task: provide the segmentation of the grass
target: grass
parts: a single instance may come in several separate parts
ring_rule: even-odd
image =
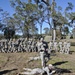
[[[34,52],[32,53],[0,53],[0,71],[1,69],[0,73],[3,69],[3,71],[8,70],[15,69],[15,68],[18,70],[12,71],[10,73],[10,71],[6,73],[3,74],[6,75],[17,75],[17,73],[22,72],[24,67],[30,68],[34,68],[38,67],[41,68],[41,61],[40,60],[34,61],[28,62],[30,63],[27,62],[30,56],[34,56],[32,57],[37,56],[40,54],[35,52]],[[50,59],[47,64],[52,64],[57,67],[62,69],[66,69],[71,71],[73,73],[70,74],[64,73],[64,75],[73,75],[74,72],[75,74],[75,46],[71,46],[70,53],[71,54],[64,54],[56,53],[56,55],[55,56],[51,56]]]
[[[48,63],[49,65],[49,63],[53,64],[57,67],[59,68],[71,70],[72,73],[75,73],[75,49],[74,51],[75,47],[73,46],[72,45],[70,52],[71,50],[71,54],[63,54],[57,53],[56,56],[51,56],[51,58]]]

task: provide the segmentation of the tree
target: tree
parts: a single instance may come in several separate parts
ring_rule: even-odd
[[[4,24],[0,23],[0,29],[2,29],[3,25]]]
[[[15,12],[14,16],[16,20],[16,23],[19,27],[19,29],[20,27],[23,33],[23,35],[27,35],[28,39],[29,37],[29,36],[31,32],[32,31],[37,29],[35,25],[36,23],[36,21],[37,17],[36,19],[37,10],[37,6],[36,5],[31,3],[31,1],[27,2],[29,3],[23,2],[20,0],[13,0],[15,1],[11,1],[11,3],[16,11],[16,14]],[[33,27],[35,28],[32,28]]]
[[[49,1],[50,0],[34,0],[35,2],[34,4],[33,0],[28,0],[28,2],[27,3],[20,0],[13,0],[15,1],[11,1],[11,3],[15,9],[16,11],[16,13],[14,15],[15,20],[17,25],[18,25],[19,29],[20,27],[24,35],[27,35],[29,38],[29,34],[31,34],[31,31],[35,31],[37,28],[36,29],[36,24],[37,22],[40,26],[40,34],[42,34],[42,28],[43,22],[49,23],[47,24],[50,26],[50,30],[53,29],[54,35],[53,39],[55,40],[56,36],[56,29],[59,27],[61,34],[62,32],[61,31],[62,27],[66,24],[67,25],[69,25],[68,19],[69,21],[71,17],[72,18],[70,10],[72,10],[73,6],[72,3],[68,2],[68,6],[65,8],[64,12],[63,12],[61,7],[59,5],[57,8],[57,5],[55,1],[56,0],[52,0],[51,4]],[[52,19],[53,25],[50,20]],[[35,28],[32,28],[33,27]]]
[[[45,10],[45,5],[43,1],[44,0],[39,1],[41,0],[34,0],[38,8],[37,18],[38,20],[38,25],[40,25],[40,33],[42,37],[42,29],[43,23],[45,20],[45,15],[44,17],[45,12],[46,8]]]
[[[47,26],[45,29],[44,27],[45,34],[47,34],[48,35],[50,30],[49,29]]]
[[[7,12],[2,12],[2,29],[1,27],[2,31],[3,33],[4,31],[4,34],[5,38],[10,40],[11,37],[12,39],[15,34],[15,30],[16,32],[15,27],[15,22],[14,18],[10,17],[9,13]]]
[[[69,28],[66,26],[62,28],[62,33],[63,31],[64,35],[68,35],[69,31]]]
[[[49,0],[35,0],[36,4],[38,5],[38,7],[40,7],[42,9],[43,12],[41,12],[42,15],[41,17],[42,17],[43,21],[40,20],[41,21],[40,23],[42,23],[45,22],[48,23],[49,26],[50,26],[50,30],[53,29],[53,34],[55,34],[53,36],[54,41],[56,37],[56,28],[59,27],[60,31],[61,32],[60,35],[61,36],[62,31],[61,31],[63,26],[66,24],[69,25],[69,22],[68,22],[69,18],[68,17],[69,16],[69,11],[73,9],[73,6],[71,2],[68,2],[68,6],[65,8],[64,12],[62,12],[62,7],[60,6],[57,7],[57,5],[56,3],[55,0],[52,0],[52,2],[50,3]],[[41,26],[41,30],[42,30],[42,24],[40,25]],[[52,22],[50,20],[52,19]],[[42,4],[44,4],[42,5]],[[43,5],[45,5],[43,6]],[[65,13],[63,14],[63,13]]]
[[[15,30],[14,30],[11,28],[6,27],[3,29],[5,38],[10,40],[11,37],[12,39],[15,34]]]
[[[7,27],[9,19],[10,16],[8,12],[6,11],[5,11],[1,13],[2,17],[2,23],[6,25]]]
[[[52,11],[55,13],[52,14],[53,16],[52,15],[54,27],[55,30],[58,26],[59,28],[61,33],[60,34],[62,33],[62,31],[61,31],[63,26],[66,25],[70,26],[69,25],[69,20],[71,19],[67,16],[69,16],[69,11],[73,9],[73,7],[72,3],[68,2],[68,6],[65,8],[64,13],[63,15],[63,12],[61,10],[63,9],[60,7],[58,7],[58,12],[55,10]],[[54,9],[54,4],[52,8]],[[60,35],[60,36],[61,36],[62,35]]]
[[[52,1],[52,4],[50,4],[49,0],[47,0],[45,1],[45,0],[41,0],[41,1],[39,0],[38,5],[39,3],[43,2],[44,4],[43,4],[44,6],[41,6],[41,9],[43,9],[43,12],[42,15],[43,15],[42,18],[43,18],[44,22],[48,23],[49,26],[50,26],[50,31],[52,29],[53,25],[51,23],[50,19],[53,19],[56,13],[56,12],[54,8],[56,6],[56,4],[54,0]],[[39,5],[38,6],[39,6]]]
[[[0,12],[4,11],[2,10],[4,9],[0,8]]]
[[[2,30],[4,26],[4,25],[1,21],[3,20],[0,18],[0,30]],[[0,14],[2,14],[3,10],[4,9],[0,8]]]

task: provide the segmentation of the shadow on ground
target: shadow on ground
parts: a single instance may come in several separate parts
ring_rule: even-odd
[[[72,73],[70,70],[66,69],[56,68],[56,74],[60,75],[65,74],[66,75],[66,73]]]
[[[0,71],[0,75],[2,75],[10,72],[13,71],[17,70],[18,69],[13,69],[11,70],[6,70]]]
[[[57,62],[53,64],[55,66],[63,64],[69,62],[67,61],[60,61],[62,62]]]
[[[67,69],[57,68],[56,66],[56,74],[61,75],[64,73],[71,73],[71,71]],[[62,62],[57,62],[53,64],[55,66],[63,64],[69,62],[67,61],[60,61]]]
[[[75,53],[75,51],[70,51],[69,54],[71,54]]]

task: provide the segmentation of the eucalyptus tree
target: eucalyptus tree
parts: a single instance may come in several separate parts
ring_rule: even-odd
[[[69,33],[69,30],[72,26],[71,22],[72,24],[71,20],[72,21],[74,17],[74,13],[73,15],[74,12],[72,11],[74,6],[73,5],[71,2],[68,2],[68,6],[65,8],[64,13],[64,17],[65,17],[64,21],[63,21],[65,25],[64,24],[65,29],[64,29],[66,34]],[[66,24],[67,27],[65,27]]]
[[[75,12],[72,12],[69,17],[70,17],[70,18],[72,24],[75,20]]]
[[[73,7],[72,3],[68,2],[68,6],[62,11],[62,7],[60,7],[59,5],[58,10],[56,13],[56,17],[55,15],[54,21],[56,26],[59,27],[60,31],[60,38],[62,33],[63,28],[64,28],[64,32],[65,30],[65,33],[69,32],[69,29],[68,29],[70,26],[70,22],[68,21],[72,20],[69,18],[73,16],[69,15],[73,13],[70,11],[74,8]],[[65,25],[67,25],[67,27],[65,29],[65,27]]]
[[[39,26],[40,24],[40,33],[42,36],[42,29],[43,23],[45,20],[45,16],[46,18],[45,14],[46,8],[45,9],[46,6],[43,1],[44,0],[34,0],[34,1],[36,4],[38,8],[38,12],[37,15],[36,15],[38,20],[37,21]]]
[[[2,30],[5,26],[4,22],[3,22],[6,15],[6,14],[5,15],[4,17],[4,13],[5,13],[7,13],[2,10],[4,9],[0,8],[0,29],[2,32]]]
[[[62,27],[66,25],[70,26],[68,25],[70,25],[69,21],[70,19],[69,15],[70,16],[69,14],[72,14],[71,10],[73,9],[73,6],[71,2],[68,2],[68,6],[65,8],[66,9],[62,11],[62,7],[59,6],[58,8],[55,8],[53,4],[52,9],[53,9],[52,12],[53,12],[52,15],[54,27],[55,30],[58,26],[59,28],[61,33],[60,34],[61,36],[62,31]]]
[[[3,11],[1,8],[0,10],[1,14],[0,12],[1,16],[0,14],[1,18],[1,25],[0,23],[1,27],[2,28],[0,28],[3,33],[4,31],[4,35],[6,39],[14,38],[13,37],[15,34],[15,30],[16,32],[15,27],[15,19],[12,17],[10,15],[7,11]]]
[[[50,18],[52,18],[54,26],[53,29],[54,27],[54,33],[57,33],[55,31],[58,26],[59,28],[61,33],[60,34],[61,36],[62,31],[62,27],[65,25],[69,25],[68,26],[70,25],[69,21],[74,17],[72,13],[73,5],[71,2],[68,2],[68,6],[62,11],[62,7],[60,6],[57,7],[56,2],[53,0],[52,1],[51,10],[50,11],[51,13]],[[55,36],[56,36],[56,35],[55,34]],[[55,40],[55,37],[54,38]]]
[[[30,2],[32,1],[26,2],[24,0],[24,2],[20,0],[11,0],[11,4],[14,8],[16,13],[15,12],[14,16],[16,20],[16,23],[19,27],[19,29],[20,27],[23,33],[23,35],[27,35],[28,39],[29,37],[29,33],[30,35],[31,31],[35,31],[37,29],[35,25],[36,23],[37,17],[36,19],[37,10],[37,6],[34,4]]]
[[[0,16],[3,11],[2,7],[1,9],[0,7]],[[1,16],[0,18],[0,26],[1,24]]]
[[[29,37],[29,33],[30,35],[32,29],[35,30],[36,30],[36,26],[35,26],[37,22],[40,24],[40,32],[42,35],[42,28],[43,22],[49,23],[48,24],[50,27],[50,29],[53,28],[54,35],[53,39],[55,40],[56,36],[56,29],[59,25],[60,31],[61,29],[64,24],[68,24],[68,21],[71,13],[67,12],[70,10],[72,10],[73,7],[71,3],[68,3],[68,7],[66,7],[64,11],[64,16],[63,13],[61,10],[62,10],[62,6],[61,8],[60,6],[56,9],[57,6],[55,0],[52,0],[51,4],[50,1],[51,0],[28,0],[28,2],[27,3],[20,0],[12,0],[11,3],[15,9],[16,13],[15,12],[14,16],[17,22],[15,23],[20,26],[17,27],[20,27],[22,29],[23,33],[23,34],[27,34],[28,38]],[[53,25],[50,20],[52,19]]]
[[[10,18],[10,14],[6,11],[5,11],[1,13],[2,17],[1,15],[2,19],[2,23],[7,27],[9,23]]]
[[[69,31],[69,27],[67,26],[66,26],[62,28],[63,33],[66,35],[68,35]]]
[[[51,25],[51,19],[53,19],[56,13],[55,9],[54,9],[56,5],[55,1],[53,0],[51,4],[50,1],[51,0],[40,0],[42,1],[38,0],[37,0],[38,2],[38,7],[40,2],[41,4],[41,2],[45,4],[42,5],[45,5],[40,8],[44,8],[43,11],[42,15],[44,16],[42,16],[45,23],[46,22],[50,27],[50,31],[52,29],[53,25],[52,23]],[[54,26],[54,28],[55,28],[55,27]]]
[[[45,34],[48,35],[50,30],[49,29],[47,26],[45,29],[44,27]]]
[[[63,26],[68,25],[69,27],[70,23],[69,22],[71,20],[73,21],[75,19],[74,13],[72,13],[73,5],[71,2],[68,2],[68,6],[67,7],[66,6],[64,10],[63,11],[61,6],[57,6],[57,4],[56,4],[55,0],[53,0],[50,2],[50,0],[36,0],[38,5],[41,1],[46,4],[47,6],[44,6],[44,9],[45,11],[44,11],[44,13],[42,13],[44,17],[43,17],[45,19],[44,22],[48,23],[50,27],[50,28],[53,28],[53,34],[52,35],[53,35],[53,40],[55,40],[56,37],[56,28],[58,28],[59,27],[60,30],[60,37],[61,37],[62,30]],[[50,20],[52,20],[52,22]],[[46,10],[45,10],[46,9]]]
[[[41,9],[43,9],[42,16],[41,16],[43,21],[41,21],[41,24],[44,20],[44,22],[48,23],[49,27],[50,25],[50,30],[51,30],[53,26],[54,30],[55,28],[54,24],[51,24],[51,19],[53,19],[54,18],[56,13],[55,8],[56,4],[54,0],[53,0],[51,4],[50,1],[51,0],[35,0],[38,5],[39,8],[40,4],[44,3],[43,4],[42,6],[41,4]],[[55,34],[55,33],[54,32],[54,34]]]
[[[39,12],[37,16],[38,16],[38,22],[40,26],[40,33],[42,36],[42,28],[45,17],[44,14],[45,9],[44,8],[44,4],[42,3],[39,4],[38,12]]]
[[[15,34],[15,30],[12,28],[6,27],[4,28],[3,29],[5,38],[10,40],[10,38],[12,38],[12,40]]]
[[[3,25],[0,21],[0,31],[1,29],[1,32],[4,27],[4,23]]]

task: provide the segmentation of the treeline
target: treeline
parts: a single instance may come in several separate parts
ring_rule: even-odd
[[[45,22],[48,26],[49,24],[49,28],[44,28],[45,34],[48,34],[53,35],[52,30],[52,29],[55,30],[56,34],[56,37],[60,36],[60,38],[63,32],[64,35],[68,35],[69,32],[70,34],[70,28],[73,28],[72,23],[74,22],[75,18],[75,12],[72,12],[74,6],[73,5],[71,2],[68,2],[67,7],[65,7],[64,11],[61,10],[63,10],[61,6],[57,6],[57,2],[56,4],[55,0],[52,0],[50,3],[50,0],[29,0],[25,2],[26,1],[18,0],[12,0],[12,1],[10,0],[11,7],[14,8],[15,12],[14,14],[13,12],[13,16],[10,16],[10,13],[6,12],[3,11],[5,10],[0,9],[1,19],[2,17],[0,24],[0,29],[4,32],[5,37],[8,38],[7,36],[11,37],[9,38],[13,37],[17,31],[19,34],[23,34],[23,37],[27,37],[28,38],[32,36],[30,35],[37,35],[38,33],[38,28],[37,28],[38,26],[37,25],[41,26],[40,27],[40,34],[44,33],[41,31],[43,30],[42,27],[42,25],[43,27]],[[3,31],[5,31],[7,30],[9,31],[6,33]],[[10,31],[9,30],[11,30],[11,33],[7,33]],[[57,34],[59,33],[59,35]],[[58,31],[59,29],[59,32]],[[12,33],[12,36],[11,35]]]

